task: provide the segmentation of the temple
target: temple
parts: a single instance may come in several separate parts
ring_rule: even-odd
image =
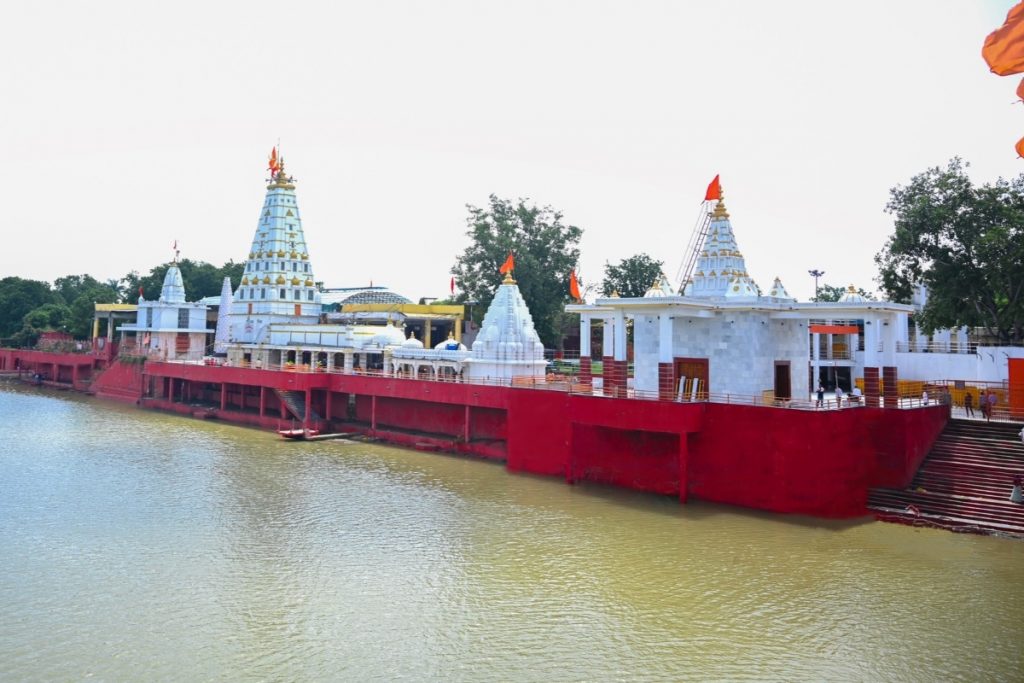
[[[0,372],[34,373],[35,379],[157,409],[271,429],[290,439],[357,434],[423,450],[440,450],[499,460],[510,470],[621,486],[686,499],[692,497],[779,512],[845,517],[866,514],[870,488],[906,488],[957,406],[970,394],[978,406],[980,386],[997,399],[990,407],[1004,415],[1024,416],[1024,350],[1015,348],[976,354],[960,330],[939,346],[910,329],[915,306],[868,300],[852,284],[839,302],[797,302],[777,277],[766,291],[750,277],[730,215],[719,192],[687,257],[693,274],[676,284],[660,273],[640,297],[609,296],[565,307],[581,320],[578,373],[571,358],[549,362],[513,272],[500,282],[475,339],[460,339],[458,306],[431,307],[375,287],[323,291],[316,281],[292,179],[274,154],[265,198],[238,288],[225,281],[220,297],[188,304],[179,267],[169,266],[159,301],[140,300],[134,324],[122,325],[118,344],[112,326],[129,311],[97,306],[92,355],[17,349],[0,349]],[[818,386],[864,391],[855,401],[815,400]],[[963,378],[926,385],[944,399],[930,402],[922,395],[928,379]],[[219,302],[215,329],[206,312]]]
[[[581,315],[581,370],[586,381],[590,377],[592,326],[599,323],[603,330],[603,377],[596,381],[606,395],[626,395],[627,391],[667,399],[706,399],[713,396],[762,397],[770,401],[807,400],[814,383],[822,381],[852,391],[854,377],[863,376],[865,367],[894,366],[897,342],[906,342],[907,319],[914,309],[909,305],[872,301],[848,296],[838,303],[797,303],[777,277],[766,295],[747,273],[745,260],[738,246],[724,199],[720,198],[711,212],[710,223],[693,278],[682,285],[683,295],[675,295],[663,276],[640,298],[601,297],[593,305],[568,305],[567,310]],[[628,358],[635,362],[632,381],[627,375]],[[632,345],[627,345],[629,326],[633,331]],[[857,347],[865,353],[858,356],[851,352]]]
[[[182,360],[199,361],[205,356],[209,331],[206,326],[207,307],[200,303],[187,303],[182,274],[177,266],[177,254],[166,272],[159,299],[155,301],[147,301],[140,295],[135,323],[120,326],[121,334],[134,333],[136,347],[142,354],[164,360]]]
[[[378,371],[399,376],[459,379],[466,377],[480,381],[511,383],[515,378],[545,378],[544,349],[535,331],[532,318],[515,282],[509,276],[500,287],[484,319],[483,326],[470,351],[451,328],[449,338],[429,348],[411,329],[407,336],[397,324],[416,308],[402,297],[372,289],[354,293],[345,299],[356,309],[347,316],[324,312],[320,290],[313,278],[311,261],[296,199],[296,180],[285,173],[283,159],[271,159],[272,174],[240,284],[232,297],[226,282],[217,323],[216,347],[226,355],[228,365],[268,369],[291,368],[331,371]],[[433,326],[429,316],[420,327],[428,343]]]

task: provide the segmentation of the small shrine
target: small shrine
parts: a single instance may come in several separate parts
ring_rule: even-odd
[[[157,360],[200,360],[204,356],[207,345],[207,335],[211,334],[206,325],[208,307],[200,303],[187,303],[182,275],[178,267],[176,251],[174,261],[166,272],[159,299],[155,301],[149,301],[140,296],[138,303],[135,325],[122,325],[118,330],[123,334],[134,333],[136,347],[143,354]]]
[[[512,384],[517,378],[531,378],[544,380],[546,364],[543,345],[535,329],[531,314],[514,279],[508,273],[496,293],[486,313],[479,333],[473,344],[467,375],[469,379],[476,381],[493,381]]]

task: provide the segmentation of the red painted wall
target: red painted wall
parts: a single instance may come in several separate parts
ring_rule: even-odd
[[[143,365],[134,363],[126,364],[118,360],[113,362],[107,369],[98,374],[91,385],[90,392],[104,398],[135,403],[143,393]]]
[[[685,439],[686,435],[626,430],[575,424],[572,429],[572,461],[569,476],[572,481],[582,480],[601,482],[628,488],[663,494],[679,495],[679,465],[680,439]]]
[[[298,390],[312,389],[320,406],[330,400],[335,420],[344,420],[347,393],[356,394],[358,418],[369,424],[372,396],[376,396],[379,434],[396,442],[507,459],[509,470],[596,481],[665,494],[679,494],[682,479],[685,493],[708,500],[780,512],[842,517],[864,515],[868,487],[900,485],[911,477],[944,425],[949,413],[944,406],[913,410],[860,408],[837,411],[802,411],[750,406],[613,399],[540,390],[321,373],[293,373],[155,363],[146,370],[159,376],[184,377],[197,381],[245,383]],[[471,444],[462,443],[466,405],[471,406]],[[399,430],[414,430],[435,435],[434,440],[402,434]],[[133,378],[110,376],[109,383],[132,385]],[[273,415],[276,397],[268,390],[268,415]]]

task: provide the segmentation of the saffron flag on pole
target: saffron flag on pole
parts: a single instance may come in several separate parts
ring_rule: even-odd
[[[986,37],[982,50],[982,55],[993,73],[1003,76],[1024,72],[1024,0],[1009,10],[1004,24]]]
[[[1020,83],[1017,88],[1016,93],[1018,97],[1022,100],[1024,100],[1024,79],[1023,77]]]
[[[506,274],[514,270],[514,257],[513,252],[509,252],[508,256],[503,264],[499,269],[500,274]]]
[[[1015,147],[1019,157],[1024,158],[1024,138],[1021,138],[1018,142]]]
[[[582,297],[580,295],[578,280],[576,273],[574,268],[570,275],[570,281],[569,286],[570,294],[575,301],[580,301]]]
[[[272,148],[272,152],[270,156],[268,167],[270,171],[272,176],[276,174],[280,167],[276,146]]]
[[[450,280],[450,292],[453,296],[455,292],[455,279],[453,275]]]
[[[720,200],[721,196],[720,178],[717,174],[709,185],[706,192],[705,201]]]

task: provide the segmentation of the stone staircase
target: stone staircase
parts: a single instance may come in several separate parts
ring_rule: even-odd
[[[300,391],[275,390],[278,396],[295,418],[299,420],[304,420],[306,412],[305,393]],[[321,416],[314,410],[310,410],[310,421],[314,424],[321,421]]]
[[[922,464],[909,487],[905,490],[873,489],[869,492],[868,506],[879,519],[917,525],[941,527],[949,530],[1024,537],[1024,504],[1009,502],[1014,475],[1024,475],[1024,448],[1020,436],[1021,424],[992,423],[970,420],[951,420]]]

